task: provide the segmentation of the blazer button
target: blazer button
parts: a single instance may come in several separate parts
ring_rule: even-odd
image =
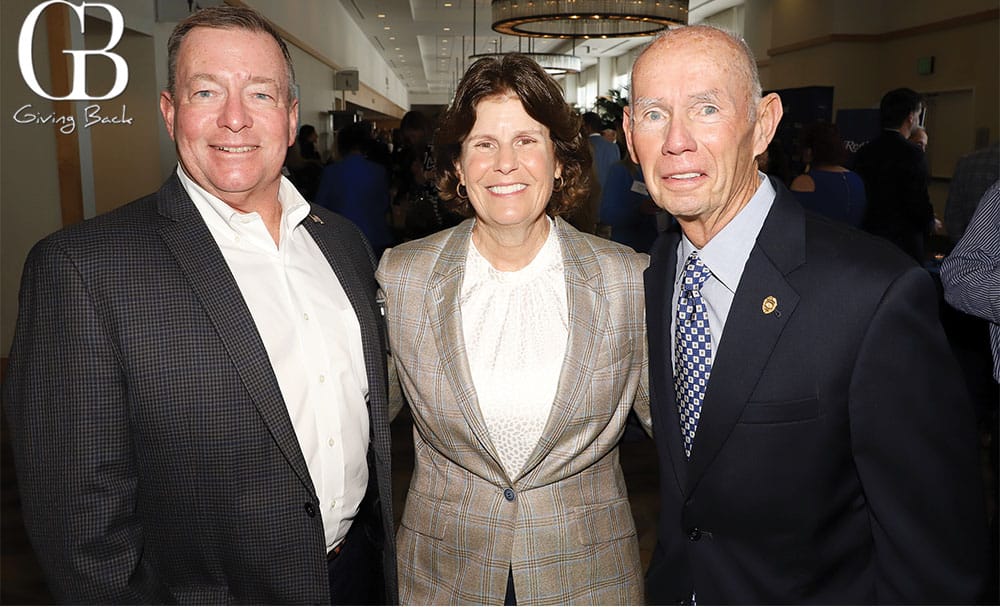
[[[310,518],[314,518],[316,515],[316,508],[313,503],[309,502],[304,503],[304,508],[307,514]]]
[[[698,541],[701,537],[702,533],[699,528],[695,527],[688,531],[688,537],[690,541]]]
[[[506,488],[503,492],[504,497],[507,501],[512,502],[515,500],[516,496],[515,492],[510,488]]]

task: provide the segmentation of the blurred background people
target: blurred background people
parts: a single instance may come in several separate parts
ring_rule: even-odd
[[[381,255],[382,251],[393,242],[389,222],[390,205],[389,178],[384,167],[365,156],[374,145],[371,126],[368,122],[355,122],[341,129],[336,136],[339,160],[324,169],[316,198],[316,203],[349,219],[362,231],[369,242],[377,258]]]
[[[864,184],[859,175],[843,166],[847,153],[835,125],[827,123],[814,123],[805,129],[801,135],[802,154],[807,170],[792,181],[790,188],[804,208],[859,228],[865,216],[867,202]]]
[[[880,103],[881,134],[860,148],[856,155],[854,169],[861,177],[865,185],[867,201],[867,211],[862,224],[865,230],[892,242],[922,265],[926,262],[925,241],[933,224],[934,216],[927,189],[929,177],[924,152],[906,140],[918,122],[923,106],[923,98],[910,88],[901,88],[886,92]]]
[[[788,186],[791,182],[792,178],[792,173],[789,156],[779,138],[774,138],[768,145],[764,152],[757,157],[758,169],[767,175],[774,177],[784,185]]]
[[[612,240],[626,245],[638,252],[648,252],[658,234],[657,223],[657,213],[659,209],[651,199],[644,182],[641,167],[634,163],[628,155],[614,164],[609,171],[606,184],[602,191],[600,211],[600,224],[608,230],[606,236]]]
[[[603,134],[608,128],[596,112],[587,112],[582,115],[584,130],[591,147],[593,163],[599,185],[603,188],[606,180],[607,174],[613,164],[621,159],[620,151],[614,140],[610,140]]]
[[[305,199],[311,202],[315,201],[316,194],[323,168],[323,160],[316,146],[319,136],[314,126],[306,124],[300,128],[294,145],[287,149],[285,164],[290,173],[290,179]]]
[[[393,214],[398,240],[402,241],[420,238],[456,224],[462,219],[441,201],[433,179],[435,163],[432,141],[433,127],[430,120],[419,110],[411,110],[404,115],[400,127],[400,146],[393,151],[393,185],[395,189]]]
[[[590,148],[558,84],[533,60],[519,53],[478,60],[469,68],[441,122],[435,143],[439,190],[472,217],[456,227],[385,251],[377,275],[385,294],[390,347],[414,421],[415,465],[399,532],[401,600],[403,604],[643,604],[641,565],[634,525],[617,449],[633,402],[648,425],[642,274],[647,258],[611,241],[579,232],[560,218],[589,195]]]

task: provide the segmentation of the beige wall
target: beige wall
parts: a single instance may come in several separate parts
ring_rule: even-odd
[[[970,89],[975,92],[972,110],[974,128],[989,128],[991,141],[995,141],[1000,131],[1000,90],[997,85],[1000,67],[1000,31],[996,17],[956,26],[948,24],[949,20],[997,8],[996,2],[989,0],[953,0],[946,2],[904,0],[821,2],[801,2],[797,0],[774,0],[771,6],[771,42],[767,49],[765,89],[777,89],[813,85],[835,86],[834,109],[876,107],[883,93],[893,88],[906,86],[923,93]],[[935,56],[935,72],[930,75],[918,75],[917,59]],[[829,38],[836,35],[870,37],[841,41]],[[960,136],[972,142],[972,133],[964,132]],[[911,33],[907,29],[924,27],[928,30]]]
[[[29,11],[37,4],[37,0],[6,0],[0,3],[0,68],[4,77],[0,87],[0,215],[0,355],[6,356],[11,343],[17,306],[17,294],[23,263],[30,247],[41,238],[61,227],[58,179],[56,164],[56,131],[51,125],[17,124],[13,118],[15,110],[28,103],[36,114],[51,115],[53,103],[32,93],[20,77],[16,47],[22,21]],[[37,72],[41,87],[50,90],[46,45],[45,27],[40,25],[35,39]]]
[[[158,88],[154,66],[154,39],[150,36],[127,30],[114,51],[127,58],[129,66],[129,81],[125,92],[114,99],[97,103],[101,109],[99,113],[103,118],[132,120],[131,124],[100,124],[89,128],[94,179],[94,194],[96,215],[106,212],[158,189],[165,177],[160,172],[158,147],[147,143],[156,141],[159,130],[158,123],[162,121],[158,106]],[[110,61],[95,61],[88,71],[88,83],[93,82],[94,90],[109,90],[113,82],[114,75]],[[86,33],[88,43],[96,44],[109,39],[110,27],[106,22],[88,19]]]
[[[31,91],[25,84],[18,66],[17,42],[22,24],[28,13],[39,4],[39,0],[4,0],[0,5],[0,64],[2,71],[0,93],[0,233],[0,355],[6,355],[12,341],[17,307],[17,295],[23,263],[32,245],[45,236],[63,227],[57,161],[57,141],[72,141],[50,124],[19,124],[14,118],[15,111],[29,103],[34,114],[52,116],[53,103]],[[153,36],[129,29],[113,50],[125,58],[130,70],[126,91],[112,100],[75,102],[74,121],[79,144],[67,150],[80,161],[77,171],[83,180],[84,200],[72,203],[82,207],[85,218],[102,213],[156,190],[166,176],[160,166],[158,93]],[[46,25],[44,16],[37,24],[34,43],[35,73],[48,93],[66,94],[51,88]],[[110,90],[114,77],[112,63],[104,58],[87,61],[87,91],[94,95]],[[109,38],[110,26],[104,21],[87,15],[84,39],[87,47],[103,47]],[[144,30],[151,30],[151,3],[134,2],[125,12],[126,27],[136,23]],[[130,124],[96,124],[85,126],[86,116],[132,120]],[[70,25],[79,34],[74,15]]]
[[[299,110],[300,124],[312,124],[320,134],[320,147],[326,151],[333,140],[327,126],[326,113],[333,109],[334,95],[333,87],[334,81],[334,70],[292,44],[288,46],[295,68],[297,81],[300,88]]]

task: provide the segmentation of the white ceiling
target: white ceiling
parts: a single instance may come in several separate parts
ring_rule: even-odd
[[[404,84],[412,97],[443,96],[447,99],[470,61],[467,56],[477,53],[518,51],[574,54],[581,58],[585,69],[597,63],[599,56],[616,57],[648,41],[649,37],[576,41],[531,38],[501,35],[492,30],[490,0],[340,0],[347,11]],[[692,22],[697,10],[704,13],[707,6],[716,3],[733,4],[732,0],[691,0]]]

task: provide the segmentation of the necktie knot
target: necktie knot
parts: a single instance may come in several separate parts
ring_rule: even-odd
[[[686,294],[692,292],[698,293],[711,274],[711,272],[699,257],[697,250],[690,254],[684,267],[683,282],[683,288]]]

